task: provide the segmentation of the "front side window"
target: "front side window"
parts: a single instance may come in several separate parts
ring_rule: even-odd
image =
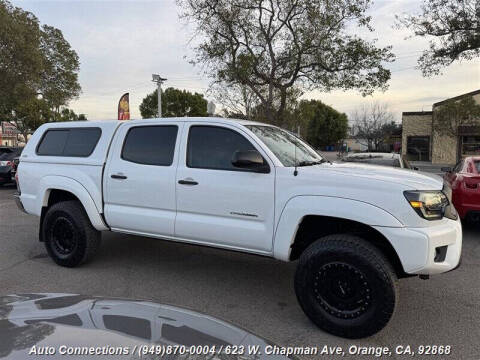
[[[101,136],[101,128],[71,128],[69,129],[55,129],[47,130],[41,140],[37,148],[37,155],[46,156],[87,157],[92,154]]]
[[[128,132],[125,139],[121,155],[122,159],[131,162],[147,165],[168,166],[172,165],[173,160],[178,129],[177,125],[163,125],[159,126],[144,126],[132,127]]]
[[[286,131],[276,127],[261,125],[249,125],[245,126],[252,131],[275,155],[285,167],[292,167],[296,165],[300,166],[311,165],[325,161],[319,154],[308,145],[300,139]]]
[[[236,151],[245,151],[256,150],[252,144],[243,136],[237,132],[226,128],[211,126],[191,126],[189,132],[187,152],[187,167],[196,168],[224,170],[246,171],[236,167],[232,163],[232,159]]]

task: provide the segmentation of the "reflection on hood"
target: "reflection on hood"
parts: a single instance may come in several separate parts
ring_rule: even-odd
[[[258,345],[261,349],[270,343],[244,330],[209,316],[180,308],[143,301],[95,297],[66,294],[21,294],[0,297],[0,358],[15,359],[26,359],[33,346],[37,349],[50,347],[58,350],[61,346],[76,347],[119,347],[132,349],[142,345],[183,345],[187,347],[201,345],[221,347]],[[250,356],[246,354],[235,356],[222,354],[216,358],[241,359],[261,359],[262,356]],[[179,354],[168,358],[211,358],[212,354],[187,356]],[[125,359],[140,358],[138,353],[123,354]],[[53,359],[66,357],[58,352],[47,357]],[[94,357],[112,359],[112,355]],[[123,356],[114,355],[116,359]]]

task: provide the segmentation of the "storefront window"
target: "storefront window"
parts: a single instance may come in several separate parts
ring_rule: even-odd
[[[463,156],[474,155],[479,155],[480,153],[480,136],[462,136],[462,154]]]
[[[407,150],[408,160],[415,161],[430,161],[430,136],[407,136]]]

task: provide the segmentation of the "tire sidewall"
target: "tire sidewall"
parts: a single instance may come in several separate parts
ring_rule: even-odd
[[[73,267],[78,265],[84,260],[86,249],[86,237],[85,232],[78,219],[75,218],[68,210],[53,206],[45,215],[43,227],[43,237],[46,249],[50,257],[59,265],[67,267]],[[70,221],[74,229],[74,236],[76,243],[76,248],[72,253],[64,257],[58,257],[56,253],[53,249],[52,226],[55,220],[60,217],[64,217]]]
[[[297,270],[295,281],[295,288],[300,305],[308,317],[318,326],[336,335],[351,338],[357,338],[369,336],[378,331],[388,322],[395,308],[396,296],[394,281],[382,267],[381,262],[357,253],[352,249],[344,249],[327,248],[323,249],[319,247],[309,253],[308,258],[300,264]],[[335,262],[348,264],[359,270],[364,276],[371,291],[370,303],[365,312],[353,319],[342,319],[326,311],[317,299],[313,288],[316,275],[323,265]]]

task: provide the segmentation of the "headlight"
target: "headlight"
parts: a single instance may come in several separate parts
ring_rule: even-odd
[[[445,213],[445,209],[449,204],[447,197],[442,191],[405,191],[404,194],[407,200],[415,211],[422,217],[428,220],[437,220],[442,219]]]

